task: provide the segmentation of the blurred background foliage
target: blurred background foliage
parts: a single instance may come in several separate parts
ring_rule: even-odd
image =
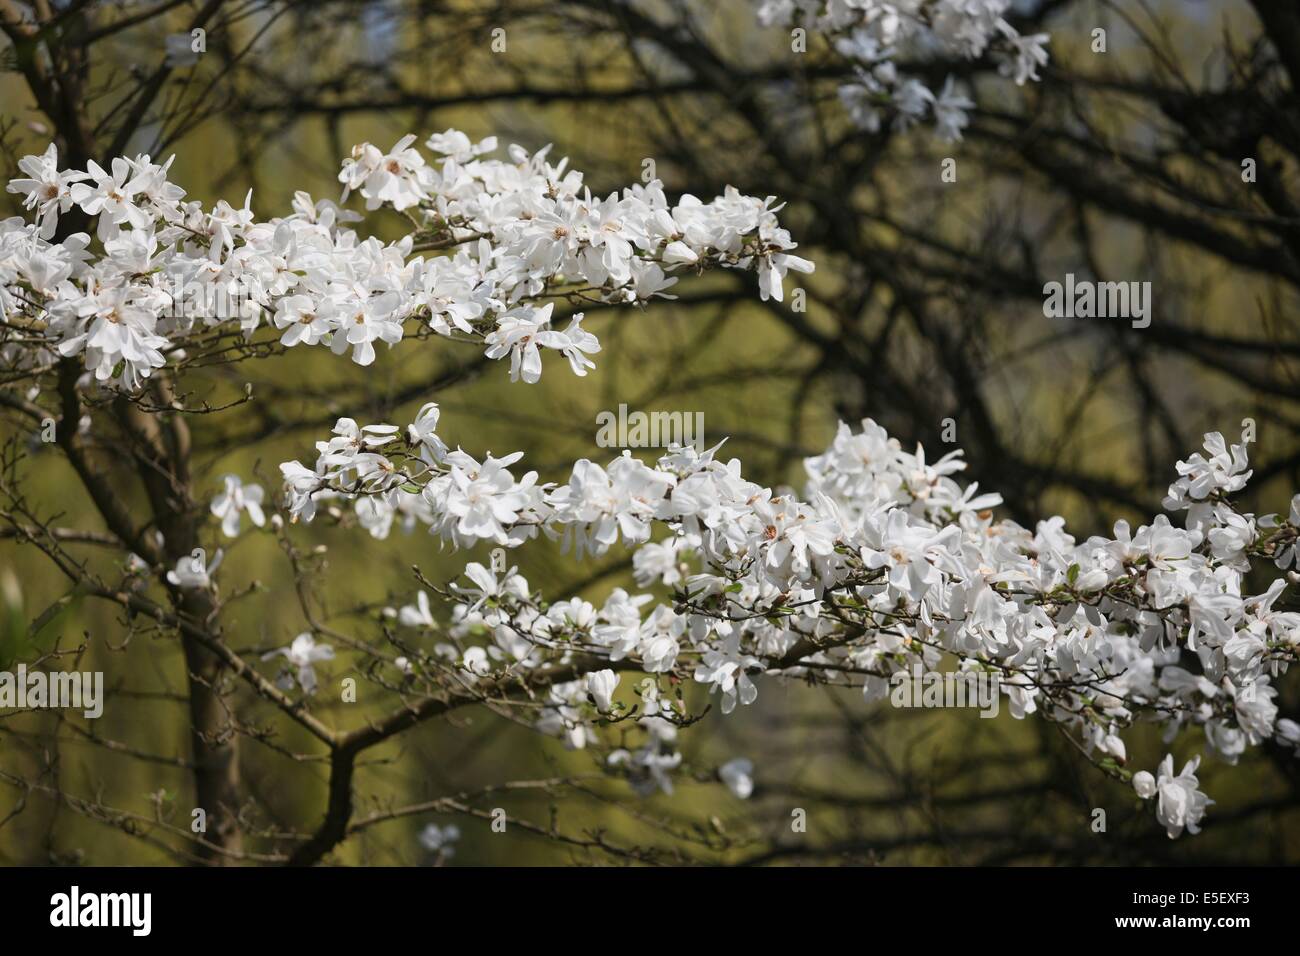
[[[671,193],[713,194],[727,184],[790,201],[781,218],[817,265],[806,315],[763,305],[732,276],[683,280],[679,299],[639,310],[590,310],[587,325],[602,338],[597,370],[581,381],[552,361],[539,385],[510,384],[505,367],[450,341],[406,341],[367,370],[317,349],[202,371],[182,385],[193,401],[231,402],[251,383],[253,402],[192,420],[201,487],[214,494],[227,471],[277,492],[279,461],[306,459],[339,415],[404,424],[430,398],[443,407],[441,436],[473,453],[521,450],[545,480],[562,480],[575,457],[609,458],[594,440],[599,410],[704,411],[705,433],[759,482],[802,485],[801,458],[825,447],[838,420],[870,416],[938,458],[943,419],[952,417],[975,479],[1004,495],[1017,521],[1063,513],[1079,538],[1153,513],[1174,469],[1208,429],[1235,436],[1247,416],[1259,422],[1254,507],[1284,512],[1298,482],[1300,394],[1296,378],[1296,219],[1281,231],[1276,269],[1245,261],[1272,228],[1234,172],[1228,119],[1217,126],[1226,157],[1197,140],[1195,96],[1226,97],[1267,54],[1258,12],[1245,2],[1021,3],[1016,11],[1052,31],[1052,64],[1040,87],[1014,88],[985,69],[943,63],[970,83],[982,108],[964,143],[945,147],[925,132],[865,134],[851,129],[834,95],[845,66],[814,41],[801,58],[783,31],[759,28],[749,2],[404,2],[230,3],[208,31],[209,52],[172,78],[163,104],[129,149],[177,156],[171,178],[204,202],[250,200],[260,218],[288,212],[293,190],[337,199],[337,167],[352,145],[456,128],[568,157],[602,196],[639,178],[648,157]],[[1295,862],[1300,856],[1297,771],[1276,753],[1202,764],[1202,786],[1215,800],[1204,835],[1169,842],[1129,791],[1095,775],[1054,728],[1040,721],[864,707],[857,695],[766,680],[755,705],[724,718],[715,710],[679,737],[686,762],[675,796],[643,799],[598,773],[599,753],[572,751],[478,708],[418,727],[366,755],[358,777],[358,816],[516,781],[585,775],[577,786],[516,788],[464,799],[471,812],[414,815],[360,830],[330,857],[339,864],[428,864],[417,835],[427,822],[460,826],[453,864],[604,863],[607,855],[554,838],[550,828],[717,862],[1060,863]],[[185,666],[172,633],[126,633],[113,611],[80,600],[33,549],[0,540],[0,656],[5,663],[57,653],[61,668],[102,669],[114,697],[98,722],[50,711],[0,719],[0,765],[46,787],[26,795],[0,788],[0,862],[173,863],[173,855],[105,806],[189,827]],[[325,548],[311,599],[338,628],[374,633],[379,609],[409,603],[417,588],[410,567],[443,582],[484,553],[449,553],[422,532],[373,542],[363,529],[317,526],[291,530],[299,549]],[[267,830],[312,827],[324,810],[326,770],[311,739],[241,691],[240,720],[270,733],[240,751],[251,815]],[[210,549],[226,546],[223,590],[257,589],[231,606],[223,623],[227,641],[251,658],[307,629],[285,557],[271,534],[245,534],[232,547],[209,528]],[[1066,272],[1155,282],[1153,327],[1043,317],[1041,283]],[[575,593],[597,603],[615,586],[632,587],[627,555],[578,562],[543,540],[510,555],[533,586],[556,598]],[[89,86],[107,91],[161,61],[165,35],[186,29],[190,3],[95,42]],[[395,701],[345,652],[324,666],[314,712],[334,725],[357,726]],[[30,499],[69,527],[99,527],[81,486],[58,456],[31,442]],[[50,132],[19,76],[0,73],[6,169],[45,146]],[[1294,142],[1252,142],[1288,200],[1298,198]],[[738,755],[755,761],[756,792],[741,802],[716,781],[715,767]],[[1129,754],[1133,768],[1153,768],[1167,749],[1150,727]],[[402,235],[404,222],[380,212],[358,227],[388,240]],[[496,806],[524,824],[494,834],[483,816]],[[105,23],[128,18],[144,4],[101,4]],[[957,157],[958,183],[939,182],[939,159]],[[1199,734],[1173,747],[1179,762],[1204,748]],[[358,703],[338,701],[342,678],[358,679]],[[794,807],[809,811],[806,837],[789,832]],[[1298,697],[1292,674],[1279,703],[1295,717]],[[1090,52],[1090,30],[1108,29],[1108,53]],[[491,52],[491,30],[506,29],[507,52]],[[91,552],[88,559],[111,577],[112,555]],[[1106,833],[1092,831],[1094,807],[1108,810]],[[1216,235],[1180,234],[1185,217]],[[1286,82],[1269,104],[1295,102]]]

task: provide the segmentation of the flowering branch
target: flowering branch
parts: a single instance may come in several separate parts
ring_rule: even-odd
[[[361,524],[382,539],[398,518],[408,530],[420,524],[458,548],[487,542],[514,549],[542,533],[582,553],[603,554],[620,542],[632,548],[637,582],[671,589],[671,601],[617,589],[599,609],[578,597],[549,602],[512,569],[467,565],[468,583],[433,589],[451,608],[446,624],[433,617],[426,594],[397,614],[399,625],[424,633],[440,628],[450,640],[404,661],[413,670],[451,671],[483,680],[594,656],[607,666],[586,665],[586,679],[554,687],[536,726],[578,748],[598,740],[593,722],[609,721],[616,665],[654,675],[642,693],[642,725],[655,734],[693,720],[677,701],[664,702],[673,681],[693,680],[721,694],[723,713],[756,700],[761,676],[858,687],[867,701],[885,699],[902,676],[936,671],[950,654],[963,672],[995,677],[1016,718],[1037,714],[1056,724],[1101,771],[1128,781],[1123,731],[1144,720],[1162,723],[1169,738],[1191,727],[1203,728],[1210,750],[1230,763],[1265,739],[1300,747],[1300,724],[1278,716],[1271,683],[1300,653],[1300,614],[1274,609],[1289,580],[1279,576],[1262,595],[1243,594],[1243,579],[1252,566],[1293,567],[1300,528],[1300,494],[1286,519],[1242,513],[1231,502],[1249,478],[1246,444],[1227,446],[1220,434],[1207,435],[1205,450],[1180,463],[1164,505],[1186,519],[1181,529],[1162,515],[1135,531],[1120,520],[1113,536],[1074,540],[1058,516],[1039,523],[1034,533],[992,514],[1001,499],[951,479],[964,465],[956,451],[929,465],[921,448],[909,454],[869,420],[857,435],[844,425],[826,454],[805,461],[808,483],[803,500],[746,481],[738,461],[720,462],[712,449],[674,448],[652,468],[626,453],[606,468],[582,459],[559,487],[510,472],[522,453],[480,461],[437,438],[438,408],[430,403],[406,431],[340,420],[312,470],[296,461],[283,464],[288,513],[311,521],[321,502],[350,501]],[[1166,766],[1157,786],[1146,773],[1131,778],[1140,797],[1161,793],[1157,811],[1171,836],[1196,829],[1207,802],[1195,791],[1195,761],[1177,776]],[[634,772],[668,790],[662,738],[633,759]]]

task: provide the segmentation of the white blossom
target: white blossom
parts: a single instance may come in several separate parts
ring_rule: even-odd
[[[903,132],[928,116],[933,116],[936,134],[945,141],[958,141],[974,103],[955,90],[951,75],[937,96],[920,77],[899,68],[901,61],[922,62],[945,58],[977,60],[987,55],[998,65],[998,72],[1020,85],[1039,78],[1038,70],[1048,62],[1048,34],[1022,35],[1005,19],[1015,0],[942,0],[900,3],[896,0],[761,0],[757,5],[758,20],[766,26],[799,27],[826,37],[838,55],[854,65],[854,79],[841,87],[838,96],[856,125],[870,132],[879,131],[887,117],[892,127]]]
[[[609,713],[612,708],[612,695],[619,682],[619,677],[613,670],[603,669],[588,674],[586,678],[587,684],[587,690],[595,702],[597,709],[602,713]]]
[[[290,670],[284,674],[278,683],[283,690],[292,687],[295,681],[306,694],[313,694],[317,686],[317,679],[314,667],[316,663],[334,659],[334,650],[330,645],[318,645],[310,632],[305,632],[296,636],[289,646],[270,651],[263,655],[262,660],[269,660],[279,656],[284,657]]]
[[[739,799],[747,799],[752,795],[754,787],[752,762],[744,758],[735,758],[722,765],[718,771],[719,777],[730,792]]]
[[[246,512],[254,525],[261,527],[265,524],[265,516],[261,506],[264,495],[263,488],[254,484],[245,485],[238,476],[231,474],[223,476],[223,490],[211,501],[210,512],[221,521],[222,531],[228,537],[236,537],[239,532],[242,514]]]
[[[1205,813],[1205,808],[1215,802],[1198,790],[1199,784],[1195,772],[1201,762],[1198,756],[1187,762],[1176,777],[1173,772],[1173,755],[1167,755],[1160,765],[1156,787],[1158,795],[1157,817],[1171,839],[1176,838],[1186,829],[1191,835],[1199,832],[1199,824]]]

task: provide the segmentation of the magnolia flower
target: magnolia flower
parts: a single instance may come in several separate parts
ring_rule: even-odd
[[[314,518],[316,507],[316,493],[323,485],[322,476],[296,461],[281,463],[279,467],[285,482],[284,487],[285,505],[291,514],[291,520],[295,521],[301,518],[309,522]]]
[[[508,543],[507,529],[517,521],[520,514],[530,503],[529,492],[536,480],[536,472],[530,472],[517,484],[507,467],[522,458],[522,453],[514,453],[498,460],[489,454],[481,464],[460,450],[447,455],[447,463],[451,466],[450,479],[445,488],[446,497],[442,505],[449,519],[454,519],[455,530],[469,542],[479,539],[488,539],[504,545]]]
[[[632,266],[633,281],[627,290],[628,302],[644,302],[654,298],[673,300],[678,296],[667,294],[664,290],[673,286],[679,282],[678,276],[668,276],[660,266],[652,262],[642,262],[634,259]],[[669,249],[674,249],[674,258],[677,262],[686,264],[698,260],[698,256],[683,243],[679,241],[670,244]]]
[[[1132,784],[1137,795],[1143,800],[1151,798],[1157,791],[1156,780],[1150,772],[1146,771],[1139,771],[1133,775]]]
[[[486,649],[478,646],[467,648],[461,660],[461,669],[471,676],[476,678],[488,676],[492,670],[492,663]]]
[[[408,439],[412,444],[421,446],[431,457],[432,462],[441,461],[447,453],[447,446],[435,433],[440,415],[439,405],[430,401],[420,408],[415,419],[408,427]]]
[[[283,689],[289,689],[294,685],[294,679],[306,694],[313,694],[317,685],[317,679],[313,665],[319,662],[334,659],[334,649],[327,645],[318,645],[309,631],[298,635],[289,646],[268,652],[261,657],[264,661],[279,656],[285,657],[289,667],[293,668],[295,673],[285,673],[277,683]]]
[[[760,298],[765,301],[770,298],[779,302],[783,301],[783,279],[790,269],[806,274],[814,272],[815,267],[812,262],[797,256],[780,253],[760,257],[758,265]]]
[[[1121,765],[1125,763],[1127,758],[1126,746],[1123,740],[1116,731],[1116,727],[1112,725],[1108,731],[1100,736],[1097,746],[1101,752],[1113,758]]]
[[[164,367],[166,361],[160,349],[167,345],[167,339],[157,333],[157,318],[148,299],[131,286],[96,289],[79,303],[76,333],[57,344],[58,351],[65,356],[84,352],[87,369],[93,368],[97,380],[104,382],[113,377],[120,363],[122,369],[119,381],[130,390],[136,390],[153,369]]]
[[[1173,755],[1166,755],[1160,766],[1156,789],[1158,793],[1157,817],[1171,839],[1177,838],[1184,829],[1193,834],[1199,833],[1199,823],[1205,814],[1205,808],[1215,803],[1198,789],[1199,783],[1195,773],[1200,761],[1199,755],[1187,762],[1176,777],[1173,772]]]
[[[333,335],[330,347],[337,354],[341,354],[351,347],[353,360],[357,365],[368,366],[376,360],[375,341],[383,341],[393,345],[400,341],[403,335],[398,310],[401,299],[394,293],[386,293],[356,301],[344,301],[340,303],[340,328]]]
[[[548,695],[547,704],[539,716],[535,726],[540,733],[562,739],[567,750],[579,750],[598,741],[595,733],[583,719],[579,707],[586,690],[585,681],[577,680],[552,686]]]
[[[497,137],[487,137],[475,145],[464,132],[450,128],[442,133],[430,135],[425,144],[428,148],[451,158],[460,163],[465,163],[477,156],[494,151],[497,147]]]
[[[451,586],[452,590],[469,602],[467,610],[471,612],[478,611],[485,603],[506,597],[527,598],[527,583],[523,577],[516,574],[514,568],[507,569],[499,576],[491,569],[476,562],[471,562],[466,565],[464,574],[472,583],[473,587],[466,587],[454,582]]]
[[[133,201],[141,186],[140,180],[132,178],[131,165],[125,159],[115,158],[111,163],[111,174],[92,160],[87,165],[90,179],[95,180],[93,185],[82,182],[72,185],[70,197],[87,215],[99,217],[98,235],[101,240],[111,239],[117,234],[120,224],[125,223],[136,229],[144,228],[150,223],[150,216]]]
[[[1168,510],[1181,510],[1189,508],[1191,502],[1203,501],[1215,492],[1232,493],[1242,489],[1252,473],[1247,467],[1246,442],[1229,448],[1221,433],[1215,432],[1204,435],[1204,450],[1208,453],[1208,457],[1198,452],[1178,464],[1177,471],[1182,477],[1170,486],[1164,505]]]
[[[1037,68],[1046,64],[1049,58],[1048,54],[1044,47],[1050,38],[1048,34],[1040,33],[1027,36],[1011,36],[1008,41],[1012,49],[1004,58],[999,70],[1002,75],[1012,77],[1017,85],[1022,85],[1028,80],[1039,80]]]
[[[45,239],[51,238],[56,230],[59,214],[67,212],[73,203],[70,185],[86,178],[86,173],[59,170],[57,147],[52,142],[41,156],[28,155],[19,160],[18,167],[29,178],[16,178],[7,183],[7,191],[24,195],[23,204],[25,208],[34,210],[40,221],[40,236]]]
[[[586,375],[588,369],[595,368],[595,363],[587,358],[586,354],[599,352],[601,348],[599,341],[596,336],[582,328],[580,324],[583,318],[583,313],[575,313],[571,319],[570,324],[564,331],[554,331],[543,333],[544,344],[561,352],[568,359],[573,373],[580,377]]]
[[[368,142],[353,149],[353,157],[345,162],[338,179],[345,184],[344,199],[348,190],[359,187],[369,209],[376,209],[387,203],[400,212],[430,198],[426,190],[432,184],[430,170],[417,150],[410,148],[416,137],[411,133],[399,139],[388,153],[383,153]]]
[[[338,327],[341,316],[336,304],[328,300],[318,300],[308,295],[288,295],[277,302],[272,320],[277,328],[285,329],[280,339],[281,344],[290,347],[303,343],[310,345],[316,344]]]
[[[677,753],[663,754],[647,749],[633,752],[623,748],[618,748],[610,753],[607,759],[608,766],[627,768],[628,774],[628,781],[634,792],[643,797],[649,796],[659,790],[671,796],[674,790],[670,772],[681,764],[681,755]]]
[[[261,527],[265,524],[265,517],[261,505],[264,495],[263,489],[257,485],[244,485],[238,475],[228,474],[223,477],[223,491],[216,496],[211,503],[210,510],[214,516],[221,520],[222,530],[227,537],[235,537],[239,534],[242,512],[246,511],[254,525]]]
[[[658,672],[664,672],[672,669],[679,651],[679,644],[671,635],[661,634],[644,642],[641,651],[642,660],[647,670],[653,673]]]
[[[212,583],[210,576],[220,565],[223,555],[222,549],[218,549],[209,564],[200,549],[196,549],[196,553],[179,558],[174,569],[167,571],[166,580],[176,587],[188,589],[205,589]]]
[[[612,696],[619,682],[619,677],[613,670],[603,669],[588,674],[586,678],[587,691],[595,702],[597,709],[602,713],[608,713],[613,709]]]
[[[423,591],[419,591],[416,596],[416,603],[412,605],[406,605],[400,608],[398,614],[398,619],[401,626],[416,628],[434,628],[436,624],[431,612],[429,599],[427,593]]]
[[[753,656],[741,653],[739,648],[740,634],[733,634],[718,650],[705,650],[701,663],[695,668],[694,679],[699,682],[713,685],[712,689],[722,692],[722,712],[727,715],[734,710],[737,700],[748,706],[757,698],[757,690],[746,672],[750,668],[761,668],[761,661]]]
[[[741,799],[748,799],[752,794],[754,787],[752,762],[744,758],[735,758],[722,765],[718,771],[719,778],[733,795]]]
[[[950,75],[946,80],[943,89],[933,102],[933,111],[935,119],[936,135],[945,142],[957,142],[962,140],[962,131],[969,123],[968,111],[975,109],[975,103],[956,88],[954,78]]]
[[[521,377],[525,383],[533,384],[541,380],[542,364],[539,347],[543,342],[543,334],[548,325],[552,304],[548,303],[540,309],[529,307],[514,313],[507,313],[498,320],[497,328],[485,338],[485,342],[489,346],[485,353],[488,358],[497,359],[510,355],[510,381],[518,381]]]

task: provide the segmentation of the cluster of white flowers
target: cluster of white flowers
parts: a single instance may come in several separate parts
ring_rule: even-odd
[[[282,463],[286,510],[295,521],[342,515],[345,503],[375,538],[422,526],[456,547],[517,548],[542,534],[583,555],[630,547],[638,594],[617,588],[598,607],[579,597],[550,601],[514,570],[471,564],[445,595],[451,611],[439,622],[425,592],[391,615],[399,627],[441,635],[428,653],[417,643],[394,663],[407,681],[440,669],[469,684],[547,666],[567,669],[565,681],[551,681],[534,712],[538,729],[576,748],[603,747],[600,726],[633,718],[646,736],[643,747],[609,751],[604,761],[642,792],[671,791],[678,728],[692,719],[671,683],[690,680],[716,694],[723,713],[754,702],[765,680],[781,679],[854,686],[871,702],[885,698],[895,674],[939,669],[946,659],[996,677],[1016,719],[1034,713],[1063,727],[1106,773],[1131,781],[1172,835],[1196,829],[1208,805],[1191,764],[1175,777],[1170,757],[1157,778],[1129,774],[1124,733],[1141,719],[1163,724],[1168,740],[1196,727],[1213,755],[1229,763],[1265,739],[1300,747],[1300,724],[1279,717],[1272,682],[1300,652],[1300,614],[1276,608],[1300,555],[1300,495],[1286,516],[1245,514],[1232,503],[1250,476],[1246,447],[1208,434],[1204,450],[1182,463],[1164,504],[1182,523],[1164,517],[1079,542],[1056,516],[1027,529],[992,514],[1001,499],[953,479],[965,466],[958,451],[930,463],[921,447],[909,453],[869,419],[858,432],[843,424],[826,453],[807,460],[803,495],[761,487],[714,449],[671,448],[651,466],[627,453],[605,464],[580,459],[560,485],[516,469],[523,453],[474,455],[439,438],[439,406],[429,403],[406,429],[340,418],[312,464]],[[26,177],[10,183],[37,219],[0,221],[0,362],[33,373],[76,354],[96,380],[132,390],[173,357],[274,324],[282,346],[323,344],[369,364],[376,341],[397,342],[409,325],[479,343],[493,359],[510,358],[512,378],[538,379],[542,348],[560,351],[580,376],[600,346],[575,314],[564,331],[550,327],[554,297],[640,303],[672,285],[671,272],[716,267],[754,270],[762,295],[780,297],[786,270],[812,271],[776,218],[773,203],[728,191],[708,204],[689,196],[670,206],[658,181],[594,200],[574,172],[512,146],[508,162],[484,158],[497,145],[449,130],[427,142],[443,158],[430,166],[406,137],[387,153],[363,144],[344,165],[340,180],[373,208],[388,206],[414,219],[418,230],[394,244],[361,238],[341,225],[351,214],[298,193],[292,216],[259,223],[248,208],[191,204],[148,157],[60,172],[54,150],[22,160]],[[255,289],[256,308],[233,325],[175,307],[167,275],[203,285],[232,281]],[[226,536],[238,536],[243,515],[263,526],[262,489],[228,475],[210,508]],[[316,687],[315,665],[334,654],[307,632],[273,655],[285,657],[282,686]],[[915,33],[881,13],[887,4],[845,2],[817,14],[838,28],[861,19],[891,44]],[[165,574],[176,588],[212,588],[222,555],[194,552]],[[960,6],[972,23],[993,23],[1003,3],[924,4],[932,29]],[[1247,572],[1271,561],[1284,574],[1260,595],[1242,591]],[[753,767],[733,762],[719,777],[739,796],[753,791]],[[75,208],[95,220],[95,233],[59,237],[59,218]],[[634,705],[616,699],[620,671],[644,673]],[[978,30],[963,42],[979,50],[987,40]],[[451,250],[426,260],[417,251]]]
[[[1157,817],[1171,839],[1179,836],[1184,828],[1191,834],[1199,833],[1199,823],[1204,815],[1206,807],[1215,803],[1199,791],[1199,782],[1195,774],[1200,762],[1199,755],[1187,762],[1179,774],[1173,775],[1173,755],[1167,755],[1160,765],[1158,780],[1150,772],[1141,771],[1133,775],[1133,786],[1138,795],[1145,800],[1157,795]]]
[[[974,60],[987,54],[994,58],[1002,75],[1012,77],[1018,86],[1038,78],[1037,69],[1047,62],[1047,34],[1022,35],[1004,18],[1014,0],[759,0],[758,17],[763,25],[801,28],[828,36],[838,53],[855,63],[855,80],[840,87],[840,98],[857,126],[875,133],[888,118],[895,129],[905,130],[931,117],[938,137],[946,141],[959,140],[974,103],[961,92],[951,75],[937,93],[918,77],[900,70],[896,62],[902,57],[918,60],[957,57]]]
[[[659,180],[593,198],[580,173],[513,145],[506,160],[484,158],[497,147],[493,138],[473,146],[465,135],[452,129],[427,140],[440,159],[428,164],[407,135],[387,152],[362,143],[343,164],[344,199],[355,189],[372,209],[389,206],[415,223],[416,231],[391,244],[360,236],[344,224],[362,217],[297,192],[291,215],[258,222],[251,209],[220,202],[209,212],[167,179],[171,161],[159,166],[147,156],[114,159],[108,172],[91,161],[86,171],[59,169],[56,147],[19,163],[26,176],[8,183],[37,221],[0,220],[0,318],[6,325],[0,358],[30,371],[79,354],[97,379],[133,393],[156,370],[229,332],[246,339],[273,325],[282,347],[324,345],[364,366],[375,361],[377,343],[397,344],[412,329],[477,340],[491,359],[510,359],[511,378],[535,383],[542,373],[541,349],[559,351],[578,375],[585,375],[601,345],[575,312],[564,329],[551,327],[555,301],[638,304],[666,294],[681,271],[723,268],[755,271],[762,297],[781,299],[787,271],[812,272],[812,264],[792,254],[795,244],[777,221],[775,199],[745,196],[730,188],[709,203],[687,194],[671,205]],[[93,253],[91,236],[80,232],[55,240],[59,218],[75,208],[94,220],[102,252]],[[245,304],[235,321],[178,299],[210,301],[236,293]]]
[[[1127,780],[1124,732],[1140,720],[1163,723],[1168,741],[1187,728],[1200,728],[1210,752],[1228,763],[1268,738],[1295,747],[1300,727],[1278,716],[1271,682],[1300,652],[1300,614],[1273,608],[1287,583],[1281,577],[1259,596],[1241,590],[1252,561],[1289,566],[1300,530],[1300,495],[1286,519],[1242,513],[1229,500],[1249,479],[1246,447],[1207,434],[1204,451],[1180,463],[1165,506],[1185,516],[1181,528],[1162,515],[1135,530],[1121,520],[1110,537],[1073,538],[1057,516],[1029,530],[991,513],[1002,499],[951,477],[966,466],[957,451],[929,463],[922,448],[910,453],[868,419],[857,432],[842,424],[826,453],[806,460],[807,484],[801,499],[747,481],[737,460],[722,462],[714,449],[672,448],[652,467],[626,453],[606,466],[579,460],[567,484],[553,485],[510,472],[520,453],[480,461],[436,439],[437,408],[427,404],[404,438],[397,428],[340,422],[313,470],[294,462],[284,464],[288,510],[310,518],[316,498],[350,499],[387,528],[398,512],[462,548],[484,541],[514,548],[540,533],[596,555],[622,543],[635,549],[638,584],[672,589],[670,601],[617,589],[598,607],[580,598],[549,602],[512,569],[501,577],[474,563],[465,572],[474,586],[454,588],[450,627],[433,656],[483,678],[502,670],[572,662],[578,655],[650,674],[692,679],[720,695],[723,712],[754,702],[766,677],[858,685],[869,702],[887,697],[892,675],[913,669],[938,670],[946,658],[997,676],[1014,718],[1036,714],[1063,726],[1104,771]],[[597,740],[594,725],[616,713],[614,671],[604,668],[554,690],[538,728],[579,749]],[[654,695],[641,701],[640,722],[650,735],[645,747],[614,759],[640,790],[661,789],[678,758],[669,731],[686,718],[681,703]],[[1195,828],[1209,802],[1197,789],[1193,765],[1178,776],[1162,771],[1158,815],[1171,834]],[[403,610],[401,620],[432,625],[427,603]],[[1144,797],[1157,792],[1139,775],[1132,781]]]

